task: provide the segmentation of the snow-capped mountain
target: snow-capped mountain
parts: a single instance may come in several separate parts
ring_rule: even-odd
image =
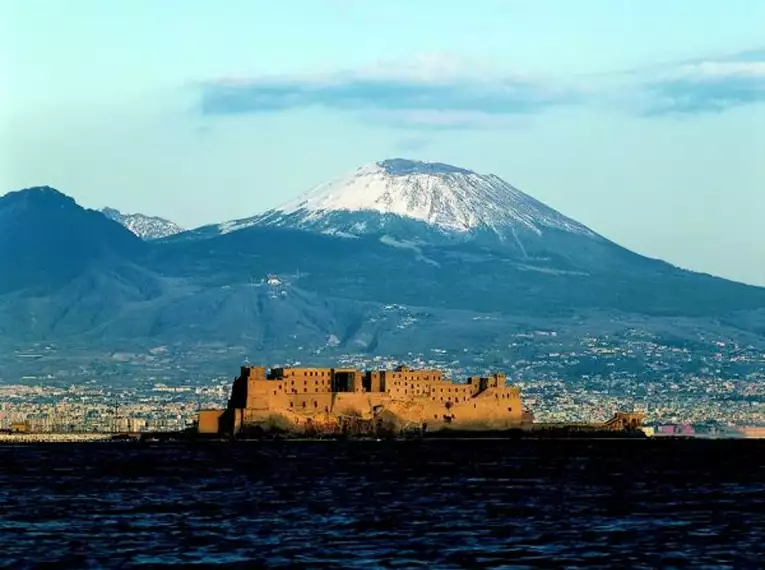
[[[59,351],[69,364],[97,351],[145,352],[147,346],[172,346],[180,354],[195,350],[201,367],[213,375],[243,347],[265,361],[293,361],[295,355],[314,353],[314,358],[332,358],[345,353],[406,361],[414,354],[429,358],[434,348],[479,371],[503,358],[525,358],[533,346],[510,342],[514,336],[543,330],[561,331],[560,336],[575,343],[597,331],[627,340],[637,334],[655,334],[657,340],[682,338],[697,346],[700,335],[756,348],[763,344],[765,290],[682,270],[658,260],[645,258],[601,237],[515,193],[513,217],[487,218],[487,212],[468,201],[475,216],[498,227],[494,241],[482,241],[481,229],[454,230],[430,224],[429,220],[375,210],[323,210],[327,217],[318,216],[299,202],[289,214],[300,220],[333,217],[338,226],[352,228],[344,216],[384,225],[384,231],[351,238],[314,231],[259,225],[223,236],[215,233],[217,225],[206,228],[206,237],[197,234],[146,242],[99,212],[83,208],[72,199],[51,188],[32,188],[0,196],[0,345],[38,347],[40,343],[56,343],[68,349]],[[430,175],[441,185],[451,178],[474,179],[462,171],[432,174],[446,167],[414,164],[384,175],[393,194],[399,177],[412,177],[420,183]],[[40,373],[38,368],[10,369],[13,377]],[[222,352],[210,339],[233,348]],[[593,375],[604,365],[593,361]],[[577,364],[571,375],[586,373]]]
[[[124,214],[114,208],[102,208],[101,213],[107,217],[119,223],[136,235],[145,240],[151,240],[163,238],[183,232],[185,230],[173,222],[163,218],[144,215],[139,213],[133,214]]]
[[[423,162],[396,158],[364,165],[348,175],[320,185],[281,206],[257,216],[218,225],[218,232],[227,233],[255,225],[280,226],[348,237],[381,233],[416,239],[437,236],[463,240],[481,236],[516,243],[518,235],[531,234],[539,236],[551,231],[571,233],[599,239],[594,232],[519,190],[493,174],[484,175],[462,168],[440,163]]]

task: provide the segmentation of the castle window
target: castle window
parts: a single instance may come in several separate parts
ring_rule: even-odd
[[[273,395],[277,395],[277,391],[275,389],[273,393],[275,394]]]
[[[304,408],[306,407],[306,403],[304,400],[302,403],[302,407]]]
[[[294,402],[290,402],[290,407],[293,408],[294,406]]]
[[[314,408],[318,408],[318,402],[316,401],[313,402]]]

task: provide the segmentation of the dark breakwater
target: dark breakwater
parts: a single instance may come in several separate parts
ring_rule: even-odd
[[[765,530],[765,441],[540,440],[464,441],[415,440],[411,441],[337,441],[132,445],[61,444],[0,447],[0,565],[16,568],[154,568],[199,564],[198,568],[461,568],[556,567],[579,568],[761,568]]]

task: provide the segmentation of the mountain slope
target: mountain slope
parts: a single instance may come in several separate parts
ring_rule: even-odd
[[[93,266],[129,263],[137,260],[147,252],[143,241],[117,223],[108,219],[98,212],[82,208],[71,198],[49,187],[36,187],[6,194],[0,198],[0,268],[0,292],[25,289],[31,292],[54,290],[61,287]]]
[[[119,223],[139,237],[145,240],[151,240],[165,238],[183,232],[183,228],[171,221],[160,217],[148,216],[140,213],[130,214],[123,214],[118,210],[106,207],[100,210],[105,216]]]
[[[317,187],[278,208],[253,217],[199,229],[170,238],[156,254],[155,267],[174,268],[190,277],[189,266],[210,282],[220,284],[239,279],[258,279],[267,273],[300,274],[300,287],[325,294],[376,303],[399,303],[459,310],[498,311],[507,314],[550,316],[592,310],[626,311],[654,315],[721,315],[729,311],[752,309],[765,301],[765,290],[679,269],[662,261],[646,258],[619,246],[496,177],[445,164],[391,159],[360,167],[353,173]]]
[[[325,295],[381,304],[400,303],[413,306],[546,317],[592,310],[611,310],[656,315],[714,316],[737,310],[754,309],[765,303],[765,290],[702,274],[682,270],[664,262],[646,258],[604,240],[591,240],[577,235],[567,236],[558,231],[545,240],[560,253],[530,260],[504,250],[486,248],[473,243],[425,244],[397,240],[388,235],[363,235],[353,239],[283,227],[255,226],[204,240],[166,242],[152,252],[152,266],[177,273],[184,278],[201,275],[210,286],[258,281],[270,274],[288,277],[298,287]]]
[[[511,331],[552,327],[589,333],[628,326],[669,330],[681,321],[688,334],[725,329],[730,338],[753,344],[762,334],[765,290],[691,272],[630,252],[526,196],[491,186],[510,212],[499,212],[500,204],[478,209],[489,186],[462,187],[475,177],[451,166],[396,163],[398,169],[382,174],[390,183],[380,195],[430,199],[432,218],[369,210],[309,209],[310,198],[299,202],[277,222],[261,215],[243,230],[222,226],[145,242],[101,213],[80,208],[74,201],[49,188],[27,190],[0,198],[0,267],[14,269],[0,273],[0,342],[66,341],[75,345],[122,351],[165,345],[199,362],[222,357],[221,347],[240,347],[261,360],[310,359],[329,350],[406,358],[412,350],[426,352],[438,346],[469,353],[479,360],[488,350],[504,356],[508,349]],[[447,207],[436,213],[435,203],[450,203],[459,194],[469,212],[463,229],[452,229]],[[206,354],[198,346],[214,347]],[[427,177],[437,178],[425,187]]]

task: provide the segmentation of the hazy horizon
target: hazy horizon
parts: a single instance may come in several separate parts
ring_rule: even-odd
[[[761,30],[765,5],[756,1],[596,2],[478,0],[468,7],[425,1],[414,4],[393,0],[381,6],[347,0],[226,3],[225,9],[212,2],[33,1],[0,4],[0,74],[8,79],[0,93],[0,193],[47,184],[75,198],[83,206],[162,216],[189,228],[254,215],[366,163],[393,157],[442,162],[497,176],[626,248],[687,268],[765,286],[765,237],[760,212],[765,210],[765,47]]]

